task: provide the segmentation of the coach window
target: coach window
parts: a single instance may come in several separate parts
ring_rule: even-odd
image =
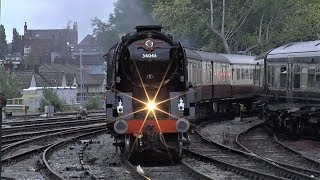
[[[317,67],[316,70],[315,85],[316,88],[319,89],[320,89],[320,67]]]
[[[210,76],[211,71],[209,67],[210,65],[211,64],[206,64],[206,84],[209,84],[210,83],[210,79],[211,75]]]
[[[268,69],[268,84],[272,87],[274,87],[275,77],[275,68],[273,66],[269,66]]]
[[[198,81],[198,62],[196,62],[195,65],[194,74],[194,78],[197,85],[199,84]]]
[[[214,83],[213,82],[213,71],[212,64],[210,64],[209,67],[209,72],[210,76],[209,74],[210,84]]]
[[[287,67],[285,66],[281,66],[280,71],[280,88],[285,88],[286,87],[287,77]]]
[[[223,66],[224,71],[223,74],[224,78],[224,82],[227,83],[228,81],[228,66],[226,65],[227,66]]]
[[[245,79],[249,79],[249,72],[247,68],[245,70]]]
[[[300,88],[300,66],[298,65],[297,64],[294,68],[294,83],[293,81],[294,88]]]
[[[197,78],[198,76],[197,81],[200,86],[202,83],[202,64],[200,61],[198,64],[198,68],[197,71],[198,69]]]
[[[214,67],[215,68],[214,64],[213,63],[212,65],[212,69],[211,67],[212,71],[212,75],[211,73],[212,79],[212,83],[214,83],[215,79],[215,73],[214,75],[215,71]]]
[[[301,69],[301,88],[307,88],[308,84],[308,68],[304,67]]]
[[[245,74],[244,69],[241,69],[241,79],[245,79]]]
[[[220,73],[221,78],[221,82],[223,82],[223,84],[225,80],[224,73],[224,65],[221,65],[221,75]]]
[[[255,81],[257,80],[256,75],[257,77],[257,70],[255,65],[255,68],[253,70],[253,81],[254,85],[256,85]]]
[[[240,69],[238,68],[237,67],[236,72],[237,80],[241,79],[240,78]]]
[[[315,78],[316,68],[315,66],[311,66],[310,68],[309,66],[308,77],[308,87],[313,88],[315,87]]]
[[[275,87],[275,68],[273,65],[271,72],[271,86],[274,87]]]

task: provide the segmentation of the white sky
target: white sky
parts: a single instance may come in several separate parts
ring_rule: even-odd
[[[79,36],[79,42],[88,34],[92,34],[91,20],[95,17],[107,21],[110,13],[113,13],[113,6],[116,0],[0,0],[1,4],[1,24],[3,24],[6,30],[6,34],[8,43],[12,41],[12,29],[15,27],[18,31],[20,35],[23,35],[23,30],[24,22],[27,22],[28,29],[57,29],[66,28],[69,20],[72,21],[71,26],[72,29],[73,22],[78,22]]]

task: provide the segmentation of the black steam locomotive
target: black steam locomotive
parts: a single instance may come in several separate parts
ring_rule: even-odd
[[[188,106],[189,102],[193,102],[193,99],[187,95],[188,88],[187,65],[185,53],[180,43],[175,41],[172,36],[161,32],[161,26],[136,26],[136,32],[123,36],[120,42],[113,46],[105,58],[112,66],[112,71],[107,73],[112,73],[112,81],[106,93],[106,104],[107,118],[113,117],[115,118],[113,126],[115,140],[114,145],[122,151],[127,158],[134,152],[141,152],[147,150],[154,150],[158,152],[170,153],[175,152],[181,157],[183,146],[187,144],[188,138],[187,132],[190,126],[186,116],[189,115]]]

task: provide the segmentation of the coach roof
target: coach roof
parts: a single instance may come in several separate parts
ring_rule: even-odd
[[[235,54],[219,54],[221,55],[227,58],[228,58],[229,62],[232,64],[254,64],[254,58],[255,60],[256,56],[243,55]]]
[[[202,60],[202,57],[197,53],[193,50],[188,48],[184,48],[185,51],[188,58],[190,58],[198,60]]]
[[[203,51],[193,50],[195,52],[201,56],[199,57],[203,58],[201,59],[207,61],[222,62],[225,63],[229,63],[229,62],[228,58],[225,57],[217,53]]]
[[[317,41],[297,42],[293,43],[289,43],[271,50],[269,54],[267,55],[267,59],[270,60],[282,61],[285,59],[290,59],[296,61],[304,61],[302,62],[308,61],[312,61],[317,60],[315,61],[320,61],[320,40],[315,40]],[[267,53],[265,52],[257,57],[256,59],[264,59]]]

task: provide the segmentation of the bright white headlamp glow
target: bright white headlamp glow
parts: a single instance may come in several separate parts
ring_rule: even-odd
[[[156,107],[156,105],[154,101],[151,101],[147,103],[147,107],[149,111],[154,111],[154,110]]]

